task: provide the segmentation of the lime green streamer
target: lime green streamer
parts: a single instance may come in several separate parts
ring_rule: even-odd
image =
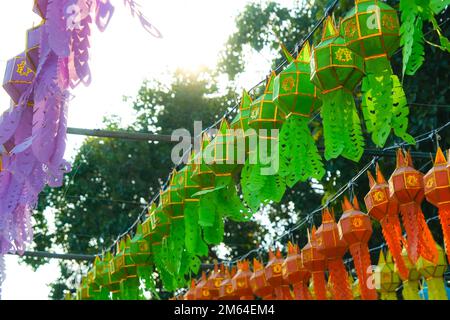
[[[317,147],[308,127],[309,119],[304,117],[300,117],[293,115],[287,119],[282,128],[280,135],[280,175],[286,179],[287,186],[292,187],[299,181],[305,181],[310,178],[314,178],[320,180],[323,176],[325,172]]]

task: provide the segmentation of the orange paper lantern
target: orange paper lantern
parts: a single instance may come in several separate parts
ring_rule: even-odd
[[[312,280],[314,291],[315,298],[318,300],[326,300],[326,288],[325,277],[324,273],[327,265],[325,256],[320,253],[318,249],[318,245],[316,235],[316,231],[315,227],[313,227],[310,234],[308,230],[308,242],[303,248],[301,252],[302,258],[303,263],[307,270],[311,271]]]
[[[236,295],[238,296],[240,300],[253,300],[254,298],[252,289],[250,283],[250,279],[253,273],[249,269],[249,261],[245,260],[237,263],[238,270],[236,274],[232,277],[231,282]]]
[[[328,209],[324,209],[322,216],[322,224],[318,229],[316,233],[318,246],[318,251],[326,257],[328,265],[329,275],[331,277],[334,299],[339,300],[352,300],[353,297],[350,284],[348,282],[348,276],[342,258],[348,248],[348,246],[344,239],[340,237],[337,223],[335,221],[333,216]]]
[[[214,269],[213,271],[208,278],[207,284],[210,294],[212,300],[217,300],[219,296],[219,290],[223,280],[224,280],[225,276],[225,272],[224,267],[222,264],[219,269],[217,263],[214,264]]]
[[[208,280],[205,272],[202,272],[202,276],[200,281],[197,285],[195,289],[195,300],[211,300],[211,295],[207,284]]]
[[[402,231],[398,215],[399,209],[398,201],[394,198],[390,198],[389,187],[380,169],[378,163],[376,166],[376,181],[370,172],[368,172],[370,190],[364,199],[368,212],[370,216],[380,222],[382,229],[382,233],[394,260],[398,268],[399,275],[404,279],[408,278],[409,271],[402,258]]]
[[[196,290],[196,286],[194,278],[193,280],[192,278],[190,288],[186,293],[184,296],[184,300],[195,300],[196,298],[195,292]]]
[[[239,297],[237,296],[232,284],[231,280],[234,275],[235,275],[236,271],[237,270],[233,267],[231,271],[227,268],[225,268],[225,271],[224,278],[220,286],[219,291],[219,295],[218,299],[221,300],[239,300]]]
[[[409,152],[404,156],[403,152],[399,149],[397,152],[397,166],[389,180],[390,196],[396,198],[400,205],[400,209],[407,236],[407,248],[408,254],[413,263],[416,263],[421,254],[426,259],[435,263],[439,260],[435,242],[426,222],[421,207],[421,203],[424,197],[424,193],[423,174],[414,169],[411,157]]]
[[[267,281],[265,274],[265,270],[262,263],[256,259],[254,259],[253,264],[253,273],[250,279],[250,284],[254,294],[264,300],[273,300],[274,298],[273,291],[273,287]]]
[[[361,212],[357,198],[355,197],[352,205],[348,199],[344,196],[344,201],[342,205],[343,213],[339,221],[339,227],[341,232],[342,238],[346,241],[349,246],[356,270],[358,276],[361,295],[362,300],[377,300],[377,294],[375,288],[368,285],[368,281],[372,276],[372,272],[368,242],[372,234],[372,228],[370,218],[368,215]]]
[[[447,165],[447,161],[441,149],[438,148],[433,168],[429,170],[427,174],[424,177],[424,184],[426,200],[435,206],[439,209],[439,217],[443,232],[445,248],[447,253],[447,258],[450,263],[450,164]]]
[[[311,300],[312,298],[307,286],[309,280],[312,274],[307,270],[303,264],[302,257],[298,245],[293,245],[290,241],[288,244],[288,254],[286,258],[283,263],[282,268],[283,277],[284,281],[292,285],[293,287],[294,295],[296,300]]]

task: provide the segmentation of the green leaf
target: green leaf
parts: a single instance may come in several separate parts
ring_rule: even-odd
[[[216,204],[217,200],[215,191],[210,193],[205,194],[200,198],[199,217],[199,225],[205,227],[213,226],[215,222],[215,214],[217,206]]]
[[[414,145],[415,141],[413,137],[407,133],[408,125],[408,120],[409,110],[406,97],[403,88],[399,79],[396,75],[392,75],[393,89],[392,95],[393,99],[393,110],[392,127],[393,125],[395,135],[401,138],[408,143]]]

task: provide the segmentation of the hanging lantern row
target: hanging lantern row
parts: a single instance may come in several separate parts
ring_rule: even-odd
[[[312,48],[306,43],[295,58],[282,46],[290,65],[279,74],[271,73],[263,94],[254,100],[244,91],[238,113],[231,123],[223,118],[216,136],[211,140],[208,134],[203,135],[200,149],[193,152],[184,168],[172,172],[167,186],[160,193],[159,204],[153,203],[145,220],[136,235],[148,243],[149,267],[142,272],[147,288],[157,294],[150,274],[157,273],[168,292],[190,285],[190,274],[198,274],[202,258],[208,255],[208,246],[222,243],[225,218],[244,223],[263,204],[281,201],[287,187],[312,177],[320,179],[325,172],[315,144],[307,125],[313,112],[319,109],[323,120],[326,160],[342,156],[359,162],[364,146],[360,122],[353,97],[353,92],[362,79],[366,104],[362,106],[366,124],[374,142],[379,146],[383,145],[391,131],[409,143],[415,141],[406,133],[408,111],[404,94],[397,77],[393,75],[388,60],[399,45],[399,25],[396,11],[379,1],[356,0],[356,6],[337,28],[331,16],[325,21],[321,42]],[[420,204],[424,197],[422,175],[413,168],[409,156],[402,156],[389,184],[378,179],[371,190],[375,198],[365,198],[370,215],[381,221],[384,235],[395,261],[399,261],[403,246],[407,249],[409,258],[415,263],[422,257],[434,263],[438,261],[438,249],[421,213]],[[338,226],[331,211],[324,212],[322,226],[311,232],[307,258],[304,263],[311,266],[311,283],[316,299],[324,299],[331,294],[334,299],[349,299],[353,293],[341,258],[349,249],[354,258],[359,282],[365,283],[370,276],[365,270],[369,263],[367,242],[372,231],[366,215],[361,213],[357,202],[350,203],[347,199],[344,203],[344,220]],[[254,279],[262,291],[257,296],[264,297],[272,283],[262,280],[263,266],[257,260],[253,265],[259,276]],[[280,153],[279,171],[263,174],[275,151]],[[268,292],[266,298],[286,296],[286,287]],[[363,287],[358,294],[365,299],[374,299],[374,291]],[[241,188],[245,207],[239,197],[234,179],[239,171]],[[130,294],[136,296],[138,292],[126,289],[128,280],[119,290],[121,298]],[[398,209],[407,233],[406,244],[402,237]],[[398,263],[403,279],[409,274],[405,265]],[[360,221],[363,230],[357,230],[351,226],[353,220]],[[366,29],[368,15],[374,17],[375,24]],[[127,241],[123,240],[117,252],[126,252]],[[237,129],[235,139],[229,139],[229,128]],[[329,271],[328,284],[332,291],[328,292],[324,271]],[[250,141],[257,137],[256,149],[250,149]],[[276,137],[271,129],[281,129],[280,138]],[[245,152],[240,156],[239,144],[243,142]],[[296,296],[308,296],[298,287]],[[446,208],[442,206],[441,215],[445,217]],[[438,196],[438,206],[445,202]],[[268,142],[267,147],[262,148],[262,142]]]
[[[439,205],[447,202],[446,193],[450,194],[450,165],[439,148],[434,165],[425,176],[415,170],[409,152],[397,151],[397,166],[389,181],[385,180],[377,164],[375,180],[369,171],[370,190],[365,198],[368,214],[362,212],[356,196],[351,202],[345,196],[342,203],[342,215],[336,223],[334,210],[324,209],[322,213],[322,224],[307,231],[308,243],[300,250],[299,246],[288,242],[286,259],[282,257],[280,250],[269,251],[269,262],[265,265],[257,259],[253,260],[251,269],[249,261],[240,261],[236,267],[215,266],[214,271],[208,276],[203,272],[199,282],[190,280],[190,274],[198,274],[201,254],[207,255],[207,241],[200,236],[202,225],[192,226],[191,221],[178,210],[183,204],[183,199],[177,194],[167,190],[162,193],[160,205],[151,207],[147,219],[139,225],[134,238],[127,237],[119,242],[115,256],[108,253],[101,259],[97,257],[94,267],[82,281],[79,292],[79,299],[140,299],[144,297],[139,288],[141,278],[144,287],[156,296],[155,272],[157,272],[166,290],[172,291],[184,285],[190,288],[182,298],[190,300],[243,299],[311,300],[394,299],[399,285],[403,286],[402,295],[404,299],[418,299],[420,283],[426,283],[429,299],[446,299],[446,290],[443,275],[447,267],[445,252],[434,240],[423,217],[420,207],[423,197],[414,197],[415,211],[410,210],[411,204],[402,208],[401,196],[423,194],[438,207],[441,221],[448,221],[448,212]],[[380,222],[389,252],[387,256],[380,252],[379,267],[373,271],[368,245],[372,232],[371,217]],[[195,187],[184,170],[172,175],[169,187],[180,188],[185,192]],[[347,271],[343,258],[348,251],[352,256],[357,278],[354,282],[352,274]],[[416,261],[409,243],[419,238],[418,254]],[[448,231],[443,231],[448,255]],[[178,221],[184,221],[186,227],[174,227]],[[412,221],[409,215],[413,215],[417,225],[406,225]],[[406,239],[402,234],[402,222],[406,231]],[[195,192],[192,196],[195,201]]]

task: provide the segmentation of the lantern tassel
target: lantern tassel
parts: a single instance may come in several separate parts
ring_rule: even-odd
[[[361,294],[361,298],[364,300],[377,300],[377,295],[376,291],[374,287],[370,288],[368,281],[372,275],[372,271],[369,250],[367,244],[363,243],[356,243],[350,246],[350,250],[355,266],[359,281],[359,286]]]
[[[312,272],[312,276],[314,291],[316,298],[316,300],[327,300],[326,291],[326,283],[325,279],[324,272],[320,271],[321,272]]]
[[[444,238],[445,250],[447,255],[447,259],[450,264],[450,205],[443,205],[439,207],[439,217],[442,228]]]
[[[364,150],[364,139],[362,135],[361,124],[356,108],[352,93],[344,88],[329,92],[324,92],[323,99],[323,105],[321,111],[321,115],[323,120],[325,144],[325,159],[328,160],[336,158],[340,155],[352,161],[358,162],[362,155]]]
[[[418,221],[420,233],[419,243],[420,247],[420,255],[429,261],[435,263],[433,264],[438,264],[439,254],[435,241],[429,228],[423,213],[419,205],[418,210]]]
[[[320,180],[323,176],[325,172],[317,147],[308,127],[309,120],[308,118],[292,115],[285,121],[280,134],[280,175],[286,178],[286,183],[289,187],[293,187],[298,181],[305,181],[310,178],[314,178]]]
[[[342,259],[334,259],[328,261],[328,266],[332,283],[332,290],[334,299],[339,300],[352,300],[353,296],[350,285],[348,281],[348,275],[345,267],[343,263]]]
[[[308,289],[303,281],[301,281],[299,282],[294,284],[293,287],[294,295],[296,300],[312,300],[312,297]]]
[[[402,250],[402,232],[399,218],[397,214],[388,214],[381,222],[382,232],[395,263],[398,269],[398,273],[402,279],[407,279],[409,274],[409,270],[406,266],[401,254]]]
[[[419,221],[418,216],[419,207],[416,202],[411,202],[400,206],[400,209],[404,226],[406,231],[407,237],[407,247],[408,255],[411,260],[415,265],[419,257],[419,225],[417,222]]]

